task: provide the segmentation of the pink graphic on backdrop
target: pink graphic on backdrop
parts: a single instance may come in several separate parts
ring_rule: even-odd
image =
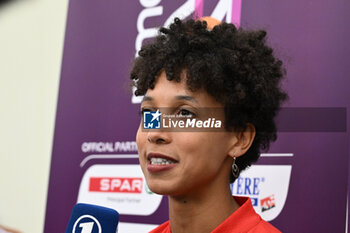
[[[240,0],[232,0],[231,16],[231,23],[233,23],[237,28],[240,26],[241,12],[242,1]],[[203,17],[204,1],[205,0],[195,0],[195,15],[200,18],[201,17]]]
[[[242,4],[241,0],[232,0],[232,8],[231,23],[235,25],[237,28],[240,27],[241,12],[241,8]]]
[[[203,17],[203,16],[204,0],[195,0],[195,14],[198,18]]]

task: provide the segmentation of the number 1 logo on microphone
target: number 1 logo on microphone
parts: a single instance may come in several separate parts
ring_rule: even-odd
[[[94,217],[90,215],[83,215],[76,220],[73,227],[72,233],[102,233],[101,225],[98,220]]]

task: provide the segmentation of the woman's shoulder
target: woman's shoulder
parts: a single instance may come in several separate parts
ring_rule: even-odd
[[[251,233],[282,233],[279,230],[269,223],[263,220],[255,211],[252,205],[250,198],[246,197],[234,197],[240,206],[237,210],[216,228],[211,233],[236,233],[240,232]],[[171,233],[170,223],[171,222],[167,221],[148,233]]]
[[[239,232],[252,233],[280,233],[280,231],[269,223],[263,220],[255,211],[252,205],[250,198],[246,197],[234,197],[237,202],[240,206],[239,208],[213,231],[211,233],[235,233]]]

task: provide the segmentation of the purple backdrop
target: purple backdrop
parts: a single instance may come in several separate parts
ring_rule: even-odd
[[[135,54],[135,43],[137,36],[137,19],[144,8],[138,1],[113,1],[71,0],[69,6],[57,111],[44,233],[64,233],[73,206],[77,201],[79,186],[85,171],[94,164],[138,164],[138,159],[134,158],[94,160],[89,160],[84,166],[80,166],[83,159],[92,153],[83,153],[81,147],[83,142],[101,142],[134,141],[140,118],[138,114],[139,105],[131,103],[131,92],[129,87],[128,73]],[[350,2],[338,0],[330,1],[320,0],[292,1],[252,0],[242,2],[241,25],[245,28],[263,28],[267,30],[270,43],[276,50],[277,55],[284,61],[287,72],[287,81],[283,84],[291,97],[286,106],[295,107],[349,107],[350,94],[347,90],[350,85],[349,73],[350,33],[348,29]],[[279,138],[269,151],[280,153],[293,153],[294,157],[280,158],[262,157],[258,164],[292,164],[292,172],[287,200],[282,212],[272,223],[283,232],[345,232],[346,204],[348,182],[349,152],[349,136],[348,132],[284,132],[279,134]],[[166,220],[168,216],[165,197],[156,212],[149,216],[121,215],[121,221],[128,222],[158,224]],[[148,28],[163,25],[166,19],[186,1],[159,1],[158,6],[162,6],[162,15],[145,19],[144,26]],[[204,15],[210,15],[219,1],[204,1]],[[136,154],[134,150],[120,154]]]

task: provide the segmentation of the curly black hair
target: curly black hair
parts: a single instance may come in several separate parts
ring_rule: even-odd
[[[270,142],[277,140],[276,127],[274,119],[282,103],[288,96],[281,88],[281,81],[285,73],[281,61],[274,56],[273,49],[266,44],[266,32],[262,30],[248,30],[238,29],[232,24],[222,23],[209,30],[205,21],[191,19],[184,21],[176,18],[169,28],[160,27],[159,33],[154,42],[143,46],[139,52],[139,56],[135,59],[130,76],[136,89],[135,96],[144,95],[148,89],[154,89],[156,79],[164,69],[168,81],[181,82],[181,72],[186,71],[186,83],[189,90],[194,91],[203,88],[214,98],[224,105],[226,130],[245,131],[248,123],[255,126],[256,134],[252,145],[244,155],[237,158],[236,163],[241,171],[259,158],[260,152],[268,150]],[[234,177],[231,175],[230,182],[234,182]]]

